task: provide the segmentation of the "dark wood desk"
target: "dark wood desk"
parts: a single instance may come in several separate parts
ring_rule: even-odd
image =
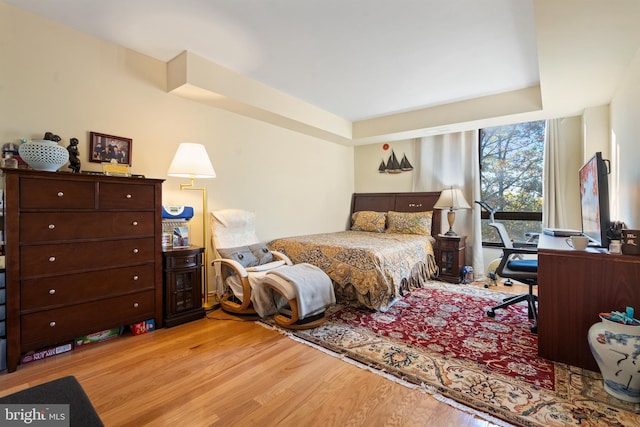
[[[590,350],[587,339],[587,332],[591,325],[600,321],[598,314],[612,310],[623,311],[627,305],[634,307],[636,312],[640,312],[640,256],[620,255],[599,252],[595,249],[589,248],[585,251],[573,251],[562,238],[541,235],[538,250],[538,290],[539,300],[538,337],[539,355],[545,358],[598,372],[598,368]]]

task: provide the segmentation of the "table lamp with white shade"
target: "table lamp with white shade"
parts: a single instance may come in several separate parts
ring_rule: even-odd
[[[443,235],[450,236],[458,236],[453,230],[453,226],[455,219],[455,209],[470,209],[471,207],[466,200],[461,190],[457,188],[449,187],[450,188],[443,189],[439,198],[434,206],[435,209],[448,209],[447,218],[449,226],[449,230]]]

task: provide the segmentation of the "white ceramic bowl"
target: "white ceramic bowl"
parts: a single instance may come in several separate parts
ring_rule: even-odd
[[[67,162],[69,158],[69,154],[66,148],[54,141],[42,140],[31,140],[33,141],[22,144],[18,147],[18,151],[21,158],[32,168],[36,170],[48,171],[55,172]]]

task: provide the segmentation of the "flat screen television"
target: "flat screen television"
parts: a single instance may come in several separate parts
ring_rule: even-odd
[[[609,169],[608,168],[608,160],[602,159],[602,152],[596,152],[579,170],[580,196],[581,209],[582,231],[590,240],[592,246],[609,247],[608,231],[610,224],[608,180]]]

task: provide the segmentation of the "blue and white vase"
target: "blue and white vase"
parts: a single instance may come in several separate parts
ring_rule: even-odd
[[[621,400],[636,403],[640,402],[640,326],[622,324],[601,317],[602,321],[591,326],[588,332],[588,339],[591,350],[603,377],[605,391],[611,395]]]

